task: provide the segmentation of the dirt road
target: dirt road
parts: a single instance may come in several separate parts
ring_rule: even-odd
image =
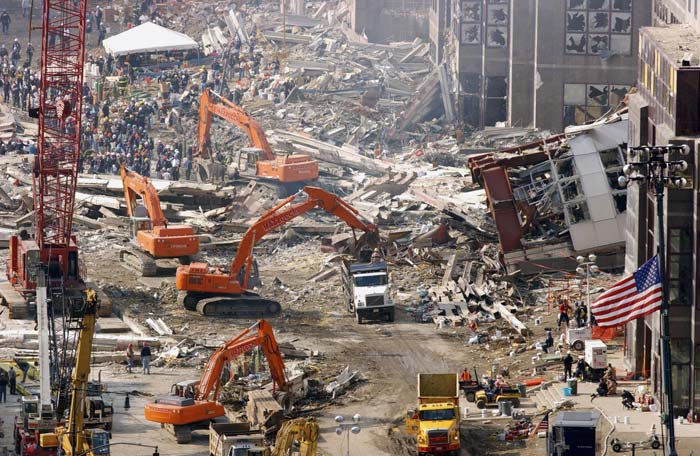
[[[367,324],[359,325],[341,306],[339,281],[337,277],[321,283],[309,285],[305,278],[317,271],[322,260],[316,241],[285,249],[272,256],[266,256],[261,262],[262,278],[270,285],[277,276],[285,287],[266,286],[261,292],[280,301],[285,309],[280,316],[269,319],[281,341],[291,341],[298,347],[321,352],[322,356],[316,363],[321,369],[319,377],[327,383],[346,366],[359,372],[363,380],[360,385],[341,395],[317,413],[321,431],[320,449],[331,455],[346,454],[347,435],[336,436],[334,416],[341,415],[348,419],[357,413],[361,415],[361,433],[350,436],[351,454],[394,455],[411,454],[387,436],[392,428],[402,426],[406,408],[415,402],[416,375],[420,372],[453,372],[473,361],[463,348],[465,342],[464,329],[437,332],[433,324],[416,324],[410,315],[400,309],[395,323]],[[255,320],[211,319],[181,309],[173,300],[172,285],[156,290],[146,288],[131,274],[114,265],[112,255],[106,250],[90,257],[92,275],[123,290],[125,294],[117,304],[142,320],[155,313],[175,329],[186,328],[183,334],[192,337],[229,338]],[[143,399],[133,398],[131,410],[124,417],[124,433],[118,419],[114,434],[116,439],[134,438],[133,428],[142,429],[141,438],[159,442],[163,449],[171,449],[170,441],[153,425],[142,420]],[[161,371],[156,368],[157,376],[149,378],[138,377],[138,389],[156,395],[166,393],[173,382],[185,378],[196,378],[199,372],[193,369]],[[119,375],[121,367],[117,367],[110,386],[111,391],[124,391],[134,387],[135,378]],[[203,438],[194,440],[188,454],[195,454],[205,442]],[[183,446],[173,445],[171,454],[179,454]],[[164,282],[171,284],[172,278],[163,278]],[[221,252],[221,258],[226,258],[227,252]]]

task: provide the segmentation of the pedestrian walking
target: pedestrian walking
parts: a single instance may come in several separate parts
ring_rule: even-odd
[[[27,18],[30,14],[30,7],[31,5],[30,0],[22,0],[21,6],[22,10],[22,16]]]
[[[97,46],[101,46],[102,42],[106,37],[106,35],[107,31],[105,26],[101,24],[98,29],[98,33]]]
[[[30,41],[27,45],[25,52],[26,52],[27,60],[30,67],[33,59],[34,51],[33,45]]]
[[[11,18],[7,11],[8,10],[3,10],[1,14],[0,15],[0,23],[2,27],[2,33],[6,35],[9,34],[9,27],[11,22]]]
[[[13,367],[11,367],[9,371],[9,379],[10,395],[17,395],[16,388],[17,374]]]
[[[559,312],[560,312],[558,320],[558,326],[561,331],[561,324],[564,323],[568,329],[570,319],[568,313],[571,309],[571,308],[566,299],[561,299],[559,302]]]
[[[147,342],[143,341],[143,346],[140,353],[143,369],[143,373],[150,375],[150,366],[151,350]]]
[[[127,365],[127,372],[131,373],[132,372],[134,357],[134,350],[133,343],[129,343],[126,353]]]
[[[577,323],[577,327],[580,328],[585,327],[587,319],[587,309],[582,300],[577,305],[577,306],[574,312],[574,315]]]
[[[567,355],[564,359],[563,364],[564,362],[564,371],[565,379],[568,379],[572,377],[572,368],[574,360],[572,356],[570,350],[569,352],[568,350]]]
[[[6,395],[7,391],[8,379],[7,375],[5,371],[0,369],[0,402],[2,402],[6,403]]]

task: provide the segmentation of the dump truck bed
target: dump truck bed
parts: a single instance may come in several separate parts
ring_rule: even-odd
[[[450,402],[454,404],[458,404],[458,391],[457,374],[453,373],[448,373],[444,374],[418,374],[418,404],[445,403]]]

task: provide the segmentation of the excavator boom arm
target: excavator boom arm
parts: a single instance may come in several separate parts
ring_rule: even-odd
[[[245,132],[250,139],[251,146],[262,150],[264,160],[275,160],[275,155],[266,137],[263,129],[259,122],[255,119],[242,108],[208,89],[202,93],[200,100],[198,134],[199,154],[204,158],[209,157],[210,131],[212,119],[212,113],[237,126]],[[218,100],[216,103],[214,97]]]
[[[162,226],[167,226],[167,221],[160,205],[160,200],[157,191],[151,182],[147,178],[127,169],[123,164],[120,173],[129,216],[133,217],[137,202],[137,195],[142,198],[153,227]]]
[[[236,256],[231,264],[229,275],[233,277],[237,277],[242,268],[247,264],[253,249],[260,239],[273,230],[283,225],[314,208],[319,207],[341,219],[352,228],[368,232],[376,232],[376,226],[364,222],[359,218],[358,211],[336,195],[316,187],[306,186],[303,190],[308,196],[307,201],[285,208],[287,204],[294,201],[296,195],[289,197],[279,204],[271,209],[260,218],[247,230],[239,244]],[[243,287],[247,288],[247,280],[244,280]]]
[[[219,380],[226,363],[258,346],[262,348],[268,362],[272,378],[274,382],[280,390],[286,390],[288,381],[286,377],[282,356],[275,338],[273,330],[267,321],[261,319],[257,323],[223,345],[210,357],[200,378],[197,388],[195,399],[200,401],[207,400],[214,390],[214,401],[217,400],[219,388]],[[257,333],[251,334],[257,327]]]

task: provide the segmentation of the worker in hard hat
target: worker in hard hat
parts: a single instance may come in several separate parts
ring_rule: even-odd
[[[471,381],[471,375],[467,368],[465,367],[462,371],[459,376],[459,381],[462,382],[467,382]]]
[[[373,264],[377,264],[382,262],[382,256],[380,250],[377,248],[375,248],[371,256],[370,263]]]

